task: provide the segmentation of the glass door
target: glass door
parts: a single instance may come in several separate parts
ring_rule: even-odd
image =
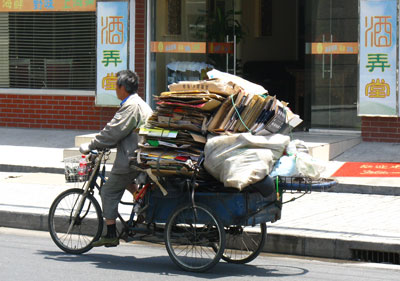
[[[347,129],[356,130],[360,129],[360,119],[357,115],[357,100],[358,92],[357,88],[358,74],[358,24],[359,20],[358,7],[358,0],[306,0],[306,41],[306,48],[307,60],[306,67],[309,73],[308,90],[310,109],[309,115],[311,128]]]
[[[152,101],[152,107],[155,107],[153,96],[159,95],[162,91],[168,91],[169,84],[181,81],[205,79],[208,71],[214,68],[224,71],[234,71],[233,62],[235,48],[234,39],[236,20],[235,4],[239,0],[149,0],[149,7],[150,17],[149,28],[150,32],[149,37],[150,55],[148,59],[149,68],[147,75],[149,80],[147,86],[147,98]]]

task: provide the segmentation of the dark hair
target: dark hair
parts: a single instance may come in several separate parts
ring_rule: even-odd
[[[126,90],[129,94],[132,94],[137,92],[139,83],[139,79],[136,73],[130,70],[124,70],[120,71],[116,74],[118,79],[117,80],[117,86],[119,87],[124,86]]]

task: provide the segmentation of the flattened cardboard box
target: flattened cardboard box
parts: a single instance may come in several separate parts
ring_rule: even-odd
[[[168,86],[170,91],[192,91],[196,90],[201,91],[207,91],[225,96],[229,96],[237,93],[240,89],[240,87],[232,83],[233,82],[225,83],[218,79],[210,79],[212,80],[190,81],[183,81],[176,83],[174,83]]]

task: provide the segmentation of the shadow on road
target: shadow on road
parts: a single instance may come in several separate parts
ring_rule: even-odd
[[[95,254],[73,255],[57,251],[39,251],[39,254],[44,255],[46,259],[62,262],[75,263],[89,263],[94,265],[99,268],[105,269],[120,270],[136,272],[151,273],[170,276],[181,275],[193,276],[197,278],[214,279],[230,276],[235,277],[247,276],[260,277],[276,277],[297,276],[307,274],[308,270],[303,268],[297,267],[278,265],[255,265],[251,264],[243,265],[229,264],[222,261],[209,271],[205,273],[200,273],[186,272],[175,266],[168,256],[161,256],[138,258],[134,256],[120,256],[105,254]]]

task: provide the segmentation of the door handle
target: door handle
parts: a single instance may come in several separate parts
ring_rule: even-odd
[[[330,72],[329,70],[330,74],[330,79],[332,79],[332,75],[333,61],[333,55],[331,50],[330,59]],[[333,41],[333,36],[331,33],[331,44]]]
[[[330,55],[330,66],[329,70],[325,70],[325,55],[323,52],[322,57],[322,77],[324,80],[325,76],[325,72],[329,72],[330,74],[330,79],[332,79],[333,61],[333,55],[331,50]],[[330,34],[330,43],[334,42],[333,41],[333,36],[334,35]],[[325,43],[325,36],[323,33],[322,38],[323,43]]]
[[[322,79],[326,78],[325,77],[325,56],[323,52],[322,54]],[[325,34],[322,35],[322,41],[324,46],[325,40]]]

